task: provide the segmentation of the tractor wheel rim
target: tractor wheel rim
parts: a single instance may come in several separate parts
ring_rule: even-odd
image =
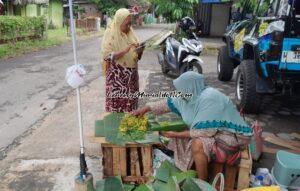
[[[244,92],[244,78],[242,74],[241,73],[238,75],[237,84],[237,96],[238,100],[241,100],[243,96]]]

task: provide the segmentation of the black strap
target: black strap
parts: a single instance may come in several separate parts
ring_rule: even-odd
[[[237,142],[238,143],[239,143],[236,133],[234,133],[234,136]]]

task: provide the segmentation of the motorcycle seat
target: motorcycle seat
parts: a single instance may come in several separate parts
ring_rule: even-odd
[[[182,44],[180,42],[173,38],[171,38],[170,41],[172,47],[175,53],[176,51],[177,53],[179,46]]]

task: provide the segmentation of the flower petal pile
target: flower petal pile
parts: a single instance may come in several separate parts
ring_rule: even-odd
[[[144,139],[144,137],[147,131],[149,126],[148,119],[146,116],[141,117],[137,117],[128,113],[126,113],[120,123],[119,130],[120,134],[123,136],[131,138],[133,140],[137,140]]]

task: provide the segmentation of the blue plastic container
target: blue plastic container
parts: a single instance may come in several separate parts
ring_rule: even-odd
[[[276,159],[272,170],[272,174],[276,183],[282,187],[293,189],[295,189],[300,188],[300,155],[284,151],[278,151],[276,155]]]

